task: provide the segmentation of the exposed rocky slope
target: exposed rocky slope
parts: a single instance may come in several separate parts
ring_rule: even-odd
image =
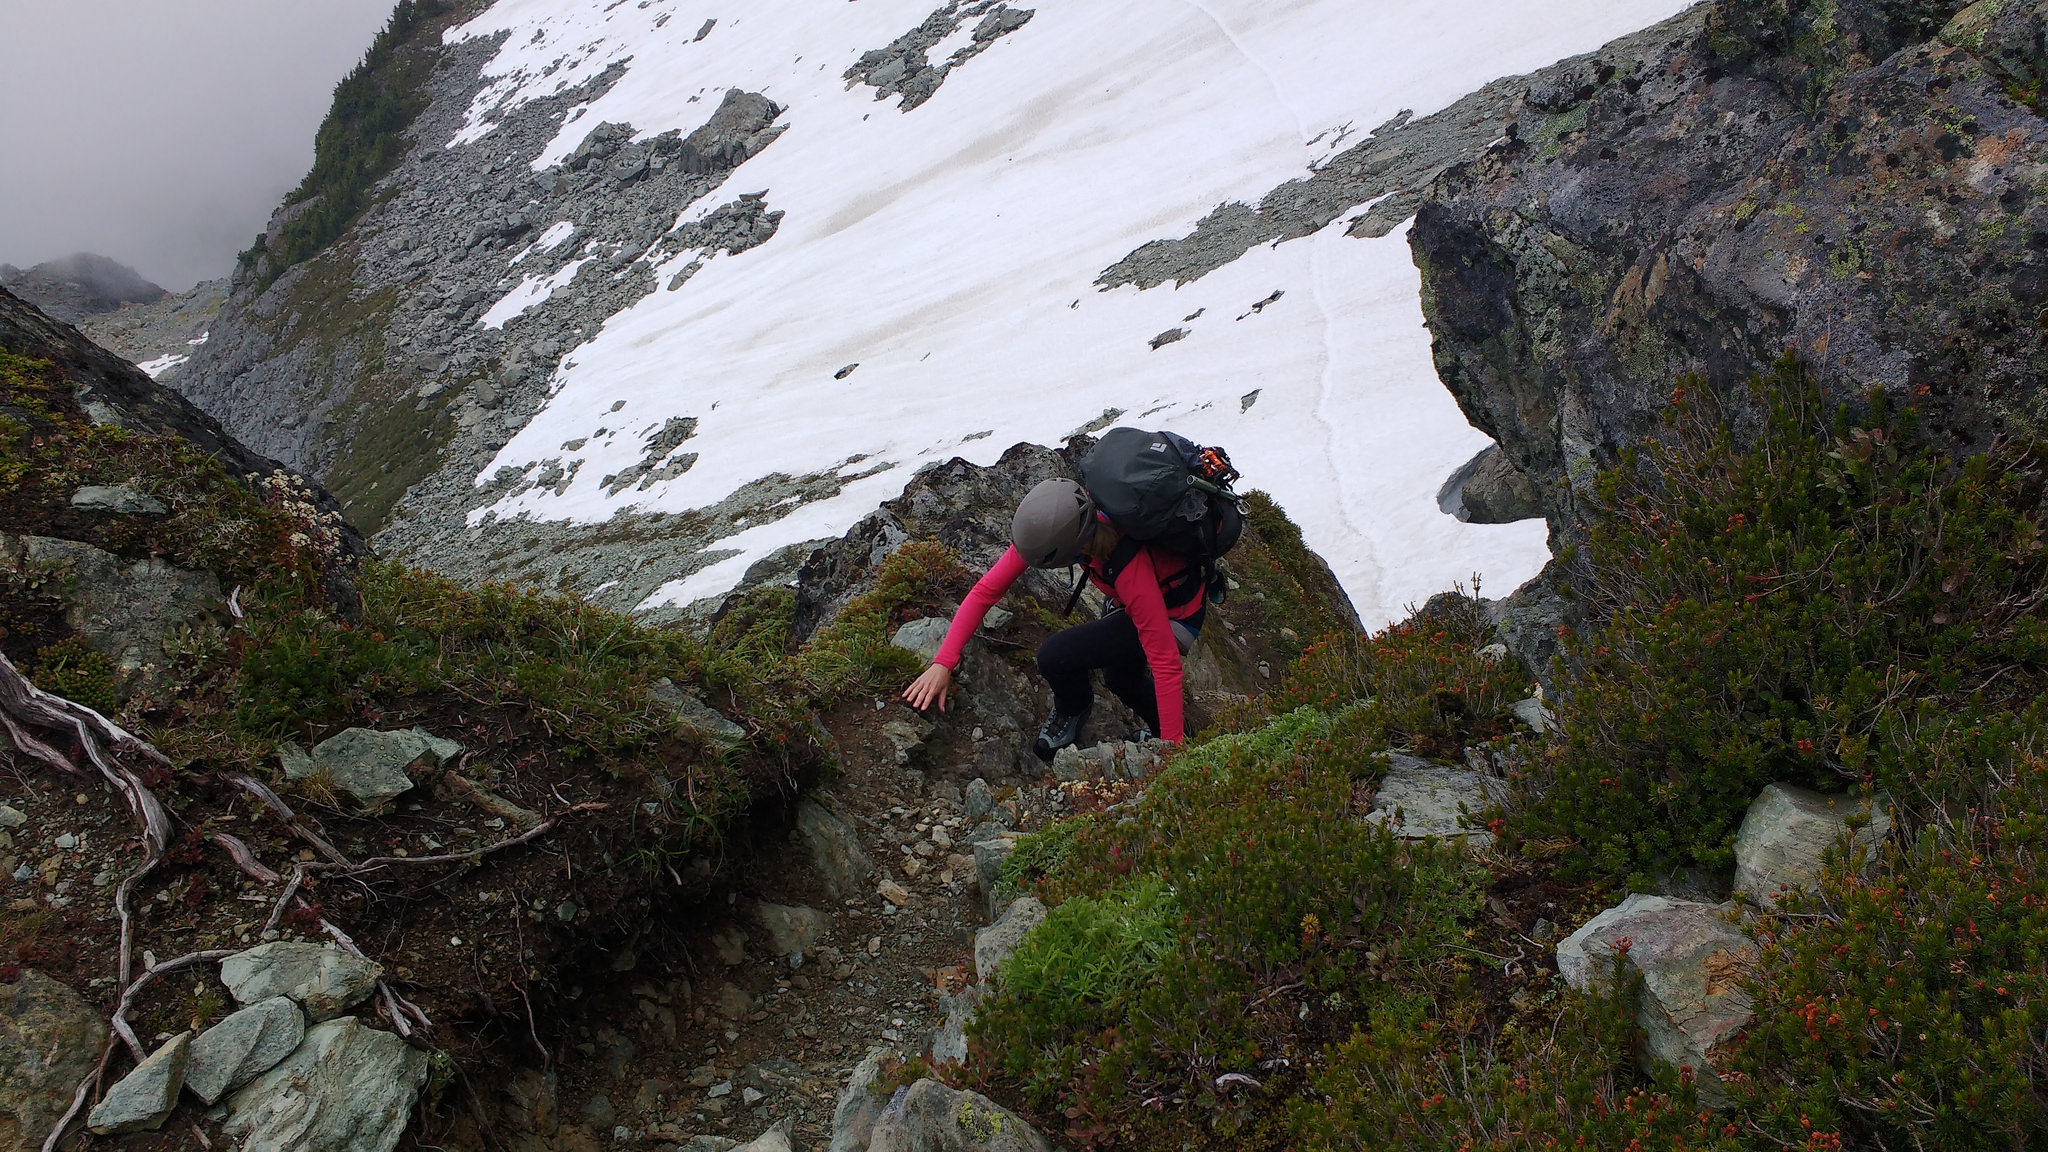
[[[151,303],[125,305],[112,311],[91,315],[76,322],[80,331],[97,344],[143,367],[154,378],[169,378],[207,338],[230,288],[227,278],[200,282],[184,294],[168,295]]]
[[[1739,430],[1754,418],[1738,384],[1788,349],[1808,361],[1832,397],[1858,405],[1873,387],[1923,409],[1923,428],[1959,452],[1982,450],[1998,436],[2037,437],[2043,428],[2041,308],[2048,298],[2048,209],[2040,194],[2048,126],[2038,110],[2042,15],[2037,4],[1892,2],[1778,5],[1718,0],[1669,25],[1649,58],[1600,53],[1563,82],[1529,87],[1513,118],[1514,132],[1436,182],[1411,234],[1440,374],[1467,413],[1542,487],[1554,529],[1577,539],[1594,470],[1657,429],[1659,414],[1690,373],[1728,400]]]

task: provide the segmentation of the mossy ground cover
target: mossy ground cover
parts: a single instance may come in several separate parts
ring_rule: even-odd
[[[1121,806],[1058,825],[1021,845],[1004,878],[1054,906],[981,1016],[969,1074],[1052,1117],[1078,1146],[1132,1148],[2007,1148],[2048,1146],[2048,1082],[2039,1037],[2048,1021],[2048,869],[2040,860],[2048,793],[2048,632],[2041,459],[2029,444],[2001,444],[1972,459],[1940,459],[1916,446],[1912,416],[1877,397],[1859,412],[1827,408],[1799,365],[1787,361],[1754,382],[1749,396],[1718,398],[1691,382],[1676,393],[1666,435],[1603,476],[1580,598],[1595,626],[1567,638],[1558,736],[1517,732],[1506,708],[1531,689],[1526,671],[1482,658],[1491,631],[1472,600],[1444,597],[1385,633],[1313,641],[1268,698],[1228,715]],[[1875,855],[1837,853],[1813,892],[1771,907],[1751,924],[1761,955],[1746,981],[1759,1014],[1721,1060],[1732,1103],[1716,1112],[1673,1069],[1640,1070],[1634,986],[1585,996],[1559,987],[1549,950],[1528,937],[1533,907],[1565,929],[1676,868],[1728,876],[1734,832],[1762,784],[1884,793],[1898,827]],[[1500,843],[1476,855],[1396,842],[1360,822],[1387,747],[1460,763],[1472,749],[1506,767],[1516,801],[1490,817]]]

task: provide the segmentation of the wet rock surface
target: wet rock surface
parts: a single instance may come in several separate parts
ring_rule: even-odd
[[[1975,29],[1932,35],[1958,3],[1913,10],[1876,0],[1774,7],[1729,0],[1700,6],[1641,36],[1594,53],[1576,86],[1531,88],[1513,116],[1515,131],[1433,185],[1410,234],[1439,373],[1466,413],[1540,489],[1554,530],[1579,538],[1593,472],[1657,429],[1676,382],[1697,372],[1743,433],[1759,415],[1739,385],[1789,348],[1807,361],[1832,399],[1860,405],[1872,387],[1921,406],[1923,431],[1954,452],[1981,450],[1998,434],[2039,435],[2047,351],[2035,337],[2035,315],[2048,300],[2048,262],[2036,238],[2048,234],[2048,211],[2030,183],[2048,157],[2048,123],[2011,97],[1998,69],[2032,68],[2007,40]]]

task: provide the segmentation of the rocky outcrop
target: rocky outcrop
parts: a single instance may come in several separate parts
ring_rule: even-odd
[[[1544,508],[1539,490],[1496,445],[1490,445],[1453,473],[1439,490],[1437,503],[1443,512],[1465,522],[1484,524],[1503,524],[1544,516]]]
[[[210,613],[219,607],[224,596],[218,580],[212,573],[186,571],[153,556],[130,563],[89,544],[59,538],[0,535],[0,563],[45,566],[69,574],[66,620],[88,647],[108,657],[113,664],[116,686],[125,695],[154,681],[157,670],[166,660],[165,643],[179,633],[205,629]]]
[[[1558,973],[1574,988],[1585,989],[1610,980],[1615,955],[1642,977],[1643,987],[1636,1017],[1644,1032],[1644,1066],[1654,1061],[1693,1071],[1702,1101],[1719,1107],[1727,1098],[1714,1065],[1721,1045],[1733,1039],[1752,1017],[1751,1000],[1739,983],[1757,959],[1757,945],[1724,918],[1729,907],[1633,893],[1619,905],[1603,912],[1556,946]]]
[[[10,265],[0,266],[0,285],[27,299],[59,322],[74,324],[94,315],[115,311],[128,304],[149,304],[164,298],[166,290],[147,280],[136,270],[104,256],[82,252],[20,270]]]
[[[1807,887],[1818,877],[1824,853],[1834,846],[1851,844],[1868,849],[1882,842],[1893,824],[1884,798],[1826,794],[1795,786],[1775,783],[1765,786],[1746,814],[1734,845],[1736,864],[1733,888],[1754,903],[1767,908],[1780,896]],[[1851,818],[1858,818],[1859,827],[1851,830]]]
[[[28,1152],[41,1147],[45,1137],[68,1106],[77,1087],[93,1069],[107,1034],[106,1020],[72,989],[33,969],[24,969],[12,983],[0,983],[0,1152]]]
[[[2014,3],[1935,36],[1960,4],[1877,0],[1772,5],[1750,0],[1713,0],[1659,27],[1646,56],[1633,43],[1592,55],[1569,84],[1529,87],[1499,142],[1437,180],[1410,233],[1439,373],[1466,412],[1540,488],[1555,532],[1578,539],[1593,472],[1654,431],[1676,386],[1695,373],[1723,400],[1740,434],[1756,413],[1738,385],[1788,348],[1808,362],[1832,398],[1859,404],[1871,387],[1923,408],[1923,429],[1955,452],[1984,448],[1997,434],[2039,434],[2048,348],[2036,340],[2037,316],[2048,298],[2048,209],[2035,190],[2048,157],[2048,127],[2019,76],[2039,74],[2038,5]]]

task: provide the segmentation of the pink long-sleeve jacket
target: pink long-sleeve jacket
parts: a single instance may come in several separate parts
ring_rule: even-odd
[[[1186,569],[1187,559],[1175,553],[1146,546],[1123,568],[1113,586],[1101,578],[1102,561],[1089,555],[1081,559],[1092,583],[1122,606],[1135,625],[1153,677],[1162,738],[1178,743],[1184,735],[1182,655],[1168,622],[1192,616],[1202,608],[1205,598],[1199,592],[1185,603],[1171,610],[1164,604],[1162,586]],[[953,619],[935,662],[956,670],[963,648],[989,611],[1029,566],[1013,546],[974,586]]]

